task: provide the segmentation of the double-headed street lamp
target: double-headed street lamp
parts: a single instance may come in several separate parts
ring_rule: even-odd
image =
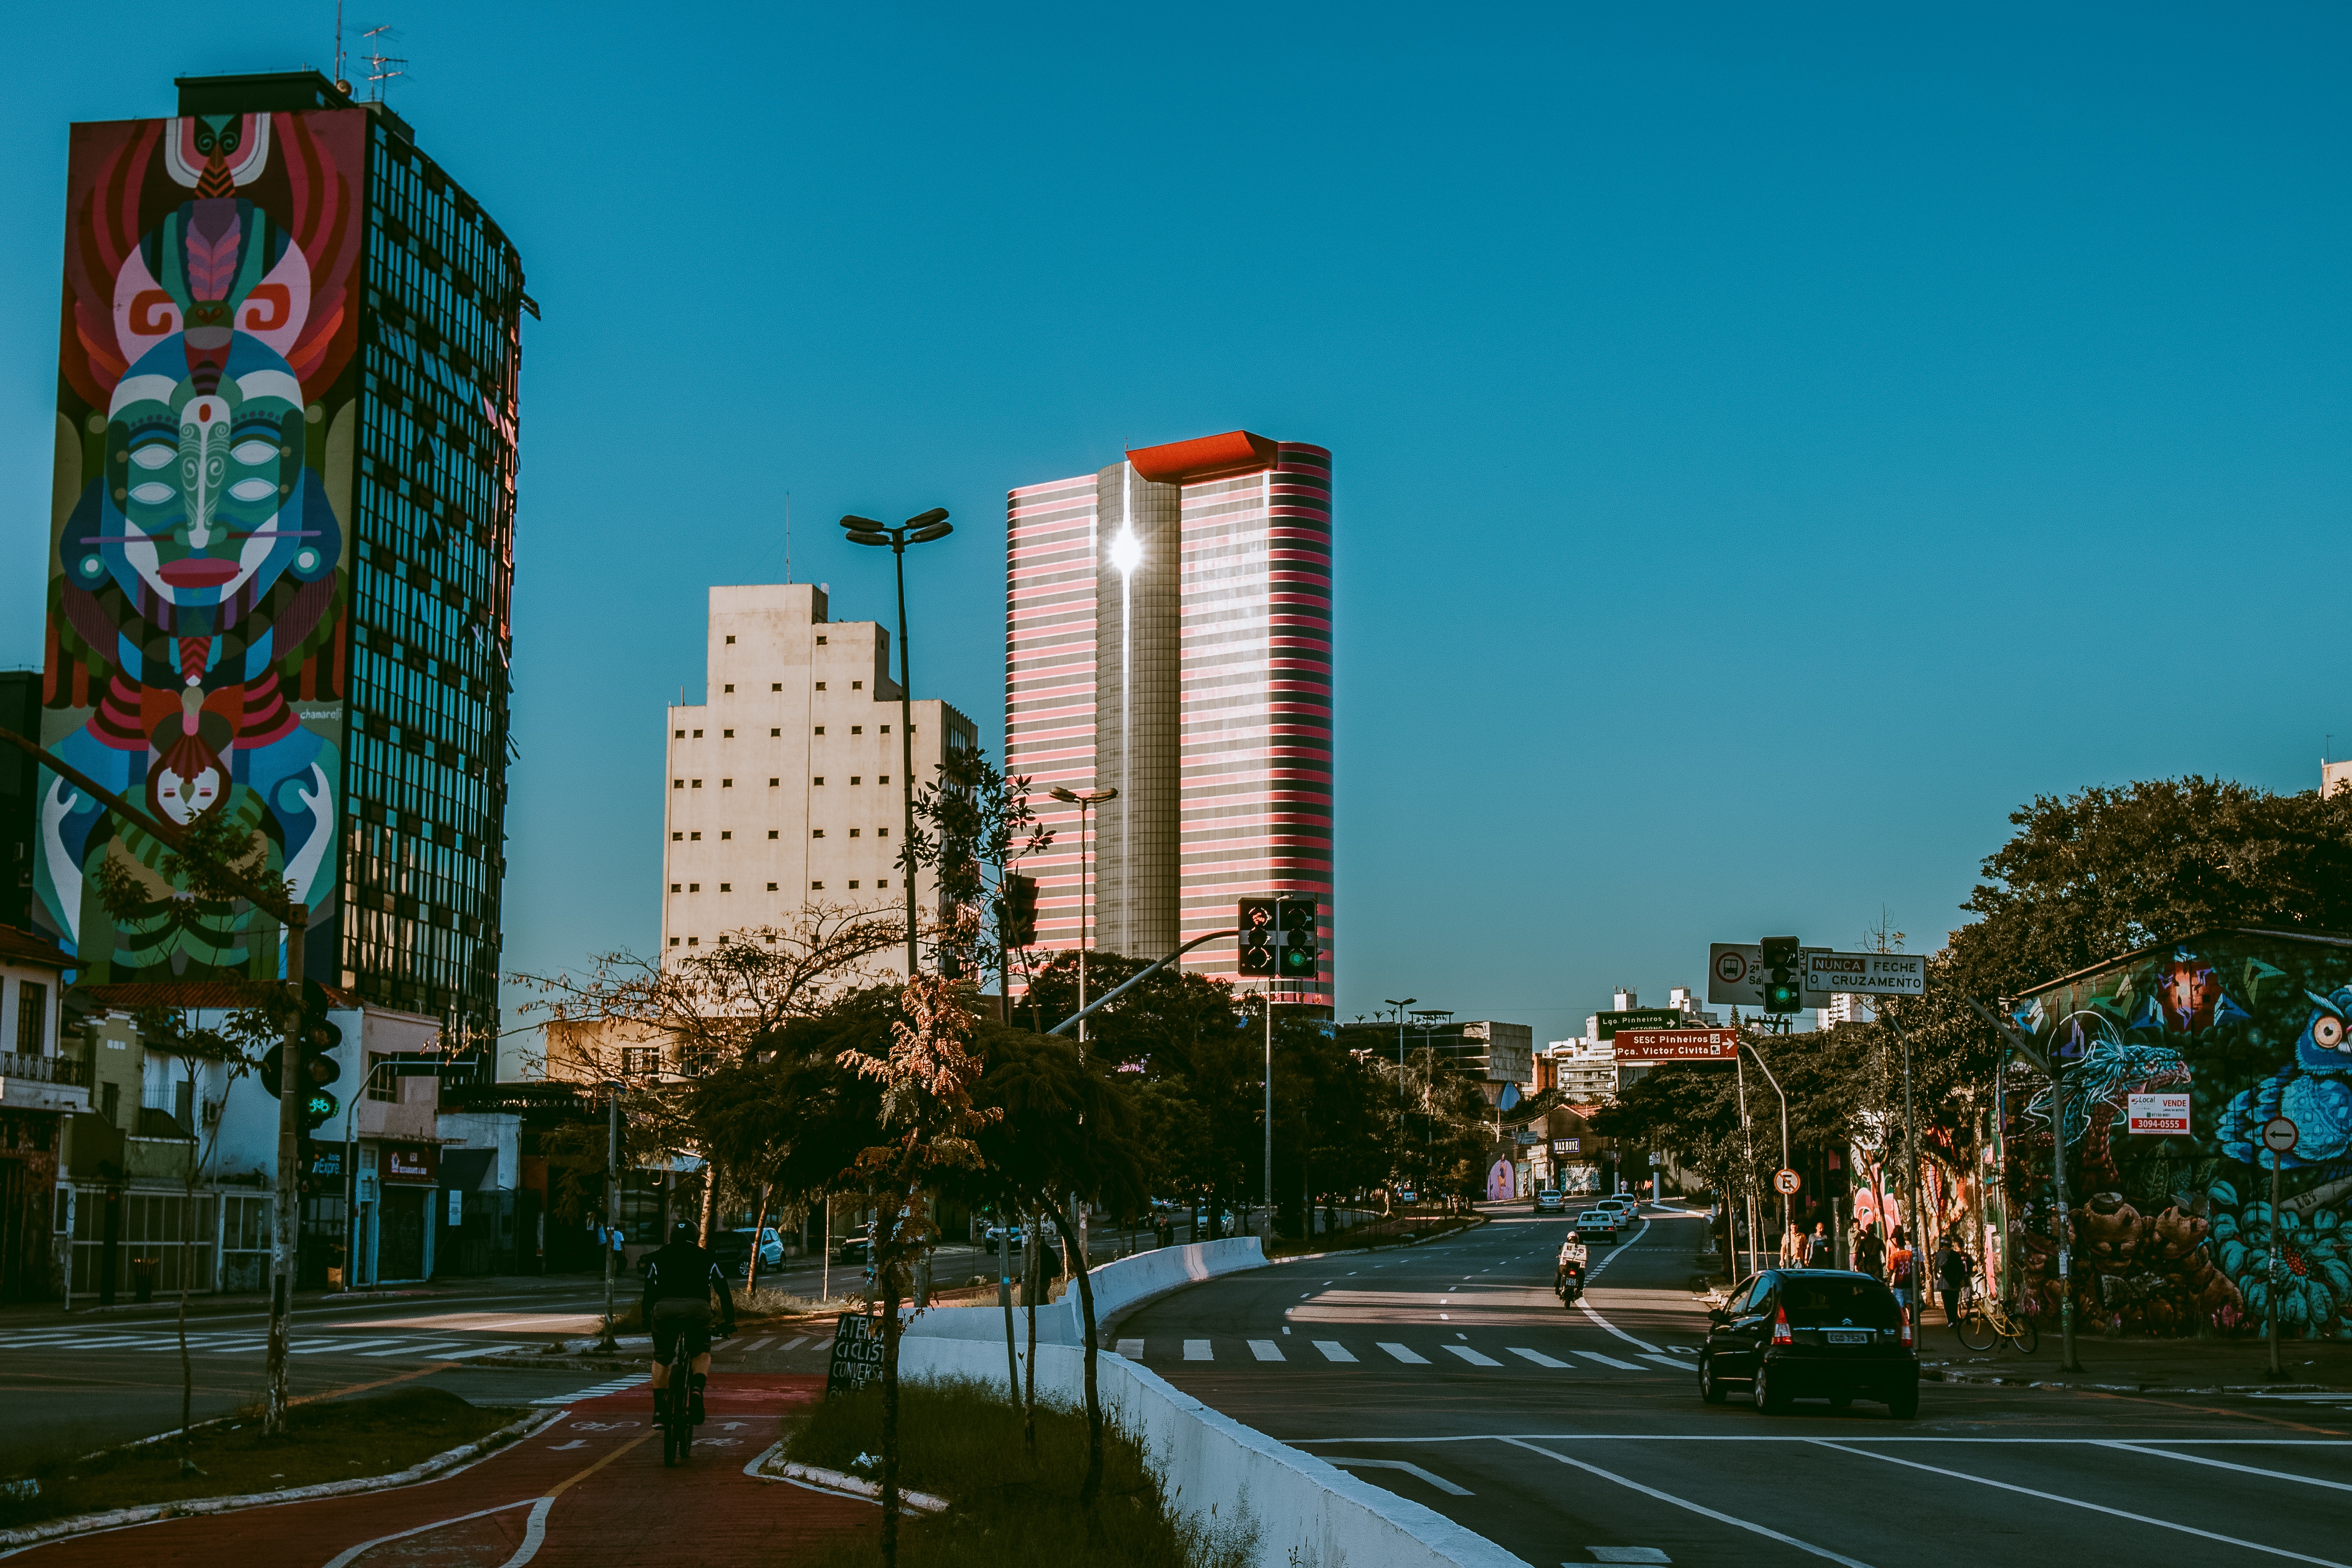
[[[1088,868],[1088,814],[1094,806],[1118,797],[1118,791],[1116,786],[1081,792],[1056,785],[1047,792],[1050,797],[1063,803],[1078,805],[1081,814],[1081,930],[1078,954],[1078,1003],[1082,1016],[1087,1004],[1086,957],[1090,940],[1090,914]],[[1079,1041],[1082,1047],[1087,1037],[1085,1019],[1081,1015],[1077,1026]]]
[[[895,526],[848,513],[839,520],[851,543],[893,548],[897,574],[901,700],[903,833],[901,856],[907,904],[907,964],[910,981],[918,971],[918,917],[911,736],[911,683],[905,591],[904,557],[907,546],[943,538],[952,531],[946,508],[934,508]]]

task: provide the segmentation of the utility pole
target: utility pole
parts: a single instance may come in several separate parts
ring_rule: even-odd
[[[598,1348],[601,1352],[610,1354],[617,1351],[614,1336],[614,1236],[620,1223],[621,1207],[618,1180],[619,1136],[618,1095],[622,1086],[618,1080],[607,1079],[602,1085],[608,1096],[608,1143],[606,1200],[607,1225],[604,1255],[604,1320]]]

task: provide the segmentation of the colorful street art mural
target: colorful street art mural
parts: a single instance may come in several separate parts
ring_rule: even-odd
[[[2062,1066],[2060,1084],[2008,1109],[2007,1181],[2027,1307],[2048,1320],[2059,1311],[2050,1160],[2053,1136],[2064,1137],[2076,1223],[2073,1284],[2079,1321],[2123,1331],[2164,1334],[2259,1332],[2267,1320],[2271,1244],[2280,1243],[2279,1317],[2285,1335],[2352,1340],[2352,942],[2244,931],[2216,932],[2147,951],[2031,995],[2015,1015]],[[2188,1092],[2192,1100],[2188,1135],[2129,1135],[2126,1112],[2131,1093]],[[2280,1204],[2271,1209],[2271,1154],[2260,1143],[2263,1124],[2283,1114],[2299,1129],[2298,1148],[2280,1160]]]
[[[354,458],[364,110],[76,124],[70,148],[42,744],[159,818],[184,824],[215,812],[244,828],[300,899],[332,918]],[[38,803],[36,920],[81,961],[89,983],[280,975],[281,931],[244,903],[191,900],[165,876],[161,843],[51,774]],[[110,862],[131,874],[146,897],[114,914],[100,900],[100,873]],[[314,918],[314,974],[332,963],[337,944]]]

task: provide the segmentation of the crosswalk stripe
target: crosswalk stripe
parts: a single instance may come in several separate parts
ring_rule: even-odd
[[[777,1348],[781,1352],[789,1352],[798,1348],[809,1340],[809,1336],[803,1335],[795,1337]]]
[[[446,1342],[421,1345],[398,1344],[389,1349],[361,1352],[362,1355],[368,1357],[391,1357],[407,1355],[425,1356],[459,1348],[465,1342]]]
[[[405,1343],[404,1341],[379,1338],[352,1341],[320,1341],[289,1347],[289,1354],[300,1355],[353,1352],[365,1347]]]
[[[1576,1351],[1576,1354],[1602,1364],[1622,1370],[1643,1371],[1646,1369],[1631,1363],[1597,1352],[1586,1351]]]
[[[1694,1363],[1682,1361],[1662,1354],[1644,1354],[1642,1359],[1664,1366],[1671,1370],[1680,1372],[1696,1370]]]
[[[1541,1366],[1557,1369],[1570,1367],[1571,1363],[1556,1359],[1528,1348],[1508,1347],[1509,1352]]]
[[[1418,1354],[1401,1343],[1381,1342],[1377,1346],[1401,1363],[1425,1365],[1430,1364],[1427,1359]]]
[[[1187,1361],[1213,1361],[1210,1340],[1205,1339],[1186,1339],[1183,1342],[1183,1359]]]
[[[1246,1342],[1254,1356],[1260,1362],[1282,1362],[1286,1360],[1274,1341],[1252,1339]]]
[[[459,1360],[520,1350],[523,1346],[517,1343],[499,1343],[484,1346],[474,1347],[450,1352],[438,1359]]]
[[[1115,1348],[1117,1353],[1129,1360],[1139,1361],[1143,1358],[1145,1341],[1139,1338],[1126,1338],[1118,1341]]]
[[[1493,1367],[1503,1365],[1500,1362],[1486,1356],[1465,1345],[1458,1344],[1446,1344],[1441,1348],[1475,1365]]]
[[[1313,1342],[1315,1348],[1329,1362],[1353,1363],[1359,1360],[1339,1342],[1318,1341]]]
[[[741,1347],[740,1353],[747,1355],[762,1348],[772,1342],[773,1336],[762,1338]]]

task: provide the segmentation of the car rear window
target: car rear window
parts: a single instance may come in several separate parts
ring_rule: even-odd
[[[1869,1279],[1794,1278],[1782,1280],[1780,1303],[1792,1325],[1800,1327],[1843,1326],[1850,1320],[1852,1325],[1893,1330],[1898,1326],[1897,1309],[1887,1288]]]

